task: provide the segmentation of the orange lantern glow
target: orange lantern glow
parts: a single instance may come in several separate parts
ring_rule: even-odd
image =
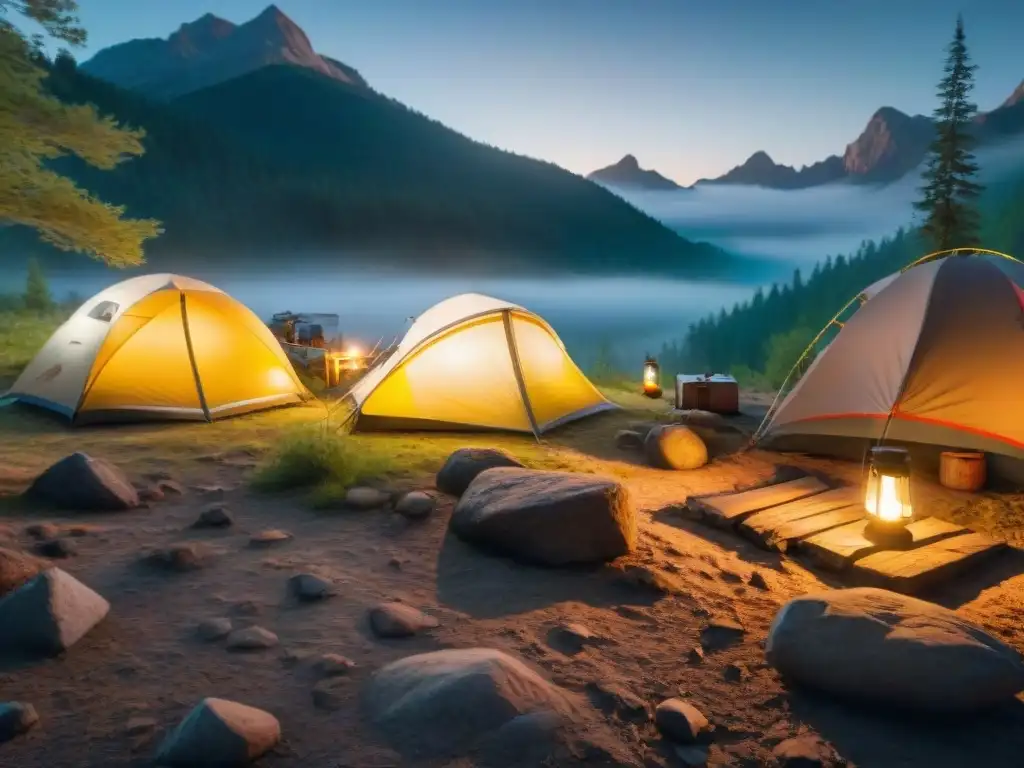
[[[865,508],[868,514],[868,523],[865,534],[870,539],[883,542],[893,547],[910,544],[912,537],[906,527],[913,519],[914,514],[910,488],[910,455],[905,449],[897,447],[876,447],[871,450],[865,497]]]
[[[660,367],[655,358],[648,356],[644,363],[643,376],[643,391],[646,396],[653,398],[659,398],[662,394],[662,389],[660,383]]]

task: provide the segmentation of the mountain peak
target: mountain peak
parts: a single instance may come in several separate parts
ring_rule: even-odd
[[[642,169],[634,155],[628,154],[612,165],[597,170],[587,175],[588,180],[615,187],[667,191],[681,189],[679,185],[655,171]]]
[[[311,69],[325,76],[358,88],[368,88],[367,84],[354,68],[316,54],[304,31],[272,3],[257,16],[240,25],[208,13],[192,22],[184,24],[165,40],[134,40],[102,50],[81,66],[85,72],[118,85],[144,93],[147,97],[169,100],[252,72],[265,66],[283,64]]]
[[[1024,79],[1014,90],[1001,105],[1001,107],[1008,107],[1013,106],[1023,101],[1024,101]]]

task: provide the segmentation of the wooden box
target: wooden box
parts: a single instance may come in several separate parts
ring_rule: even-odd
[[[739,412],[739,389],[736,380],[730,376],[714,374],[715,375],[677,375],[676,380],[675,407],[679,410],[690,410],[697,409],[722,414],[734,414]]]

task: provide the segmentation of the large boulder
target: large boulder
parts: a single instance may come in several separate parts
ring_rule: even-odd
[[[648,462],[654,467],[675,470],[689,470],[701,468],[708,463],[708,450],[702,438],[690,428],[680,425],[664,425],[653,428],[644,439],[644,452]]]
[[[281,731],[279,721],[272,715],[264,711],[232,701],[213,698],[207,698],[194,708],[161,745],[156,758],[157,764],[179,768],[233,768],[247,765],[273,748],[280,741]]]
[[[59,568],[49,568],[0,600],[0,648],[31,656],[54,656],[69,649],[106,617],[111,606],[104,598]]]
[[[450,520],[450,529],[462,539],[523,561],[555,566],[579,563],[610,561],[634,549],[637,537],[636,513],[625,487],[613,480],[590,475],[509,468],[490,469],[479,475],[456,505]]]
[[[56,462],[35,479],[26,492],[29,497],[58,508],[79,511],[115,511],[131,509],[140,506],[140,498],[136,489],[120,469],[107,461],[76,452]]]
[[[450,455],[436,475],[435,484],[438,490],[453,496],[461,496],[478,475],[487,470],[501,467],[522,468],[522,464],[511,456],[497,449],[481,448],[464,448],[457,450]]]
[[[365,692],[365,703],[372,722],[401,750],[435,755],[463,753],[524,716],[542,712],[561,721],[573,720],[577,706],[566,692],[548,681],[521,661],[498,650],[483,648],[444,650],[407,657],[385,666],[374,675]]]
[[[1009,700],[1024,688],[1024,656],[952,611],[918,599],[875,588],[855,588],[802,596],[784,605],[772,623],[766,645],[767,661],[786,677],[794,681],[845,698],[925,712],[959,713],[977,710]]]

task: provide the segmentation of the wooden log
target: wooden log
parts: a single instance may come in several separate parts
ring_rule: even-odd
[[[739,523],[738,530],[741,534],[759,544],[764,544],[775,537],[775,532],[780,526],[836,509],[860,503],[859,495],[853,488],[839,488],[792,501],[757,512],[747,517]]]
[[[910,551],[882,551],[864,557],[853,564],[850,570],[851,576],[861,583],[877,586],[908,594],[914,594],[963,572],[989,557],[1006,549],[1006,544],[979,533],[972,532],[946,539]]]
[[[984,453],[978,452],[942,452],[940,456],[940,468],[939,477],[941,485],[950,489],[973,492],[980,490],[985,484],[987,477],[986,457]]]
[[[825,491],[829,488],[822,481],[810,476],[795,480],[744,491],[687,498],[687,506],[693,515],[716,527],[729,528],[747,516],[761,510]]]
[[[861,520],[818,533],[799,542],[798,549],[814,563],[829,570],[841,571],[860,559],[881,550],[882,546],[864,537],[867,520]],[[937,518],[930,517],[911,522],[907,527],[912,537],[911,548],[916,548],[948,538],[969,532],[966,528]]]

